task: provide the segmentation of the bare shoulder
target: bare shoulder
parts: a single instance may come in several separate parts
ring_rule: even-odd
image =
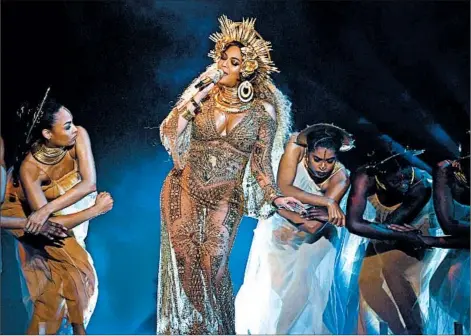
[[[287,143],[283,154],[292,157],[298,157],[298,163],[304,154],[305,148],[306,147],[304,147],[296,143],[298,133],[293,133],[295,134],[292,134]]]
[[[76,158],[76,150],[81,151],[86,150],[91,147],[90,140],[88,133],[85,128],[81,126],[77,126],[77,137],[75,145],[70,149],[72,157]]]
[[[23,161],[22,161],[19,172],[22,180],[26,179],[31,180],[35,180],[39,179],[42,174],[40,173],[42,172],[31,153],[28,153]]]
[[[288,140],[288,144],[292,144],[290,143],[297,145],[299,147],[303,147],[297,144],[297,140],[299,133],[300,132],[292,132]]]
[[[264,109],[273,120],[276,121],[276,112],[274,106],[266,101],[262,100],[261,103],[264,108]]]
[[[344,166],[333,176],[331,181],[335,184],[340,183],[344,183],[348,185],[350,184],[350,178],[348,173]]]
[[[351,178],[352,184],[352,188],[355,189],[361,190],[365,192],[373,192],[374,190],[375,181],[374,176],[373,176],[369,174],[364,169],[360,169],[353,173]]]
[[[84,127],[80,126],[76,126],[77,130],[77,137],[80,138],[89,138],[89,137],[88,133]]]

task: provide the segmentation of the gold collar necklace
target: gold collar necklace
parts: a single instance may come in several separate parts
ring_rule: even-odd
[[[239,113],[244,112],[252,106],[251,102],[247,103],[241,102],[239,98],[237,93],[238,89],[237,87],[227,87],[220,85],[218,91],[215,96],[215,104],[225,112],[232,113]]]
[[[34,158],[41,163],[48,165],[54,165],[58,163],[63,159],[67,152],[64,148],[52,148],[48,147],[43,144],[35,144],[32,148],[31,152]]]

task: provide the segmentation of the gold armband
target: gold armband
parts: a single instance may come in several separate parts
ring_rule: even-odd
[[[188,121],[190,121],[195,117],[195,113],[191,111],[187,108],[186,108],[184,112],[181,115],[182,117]]]

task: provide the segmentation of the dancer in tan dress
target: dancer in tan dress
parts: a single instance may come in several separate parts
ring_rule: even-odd
[[[18,177],[16,170],[8,176],[5,201],[1,209],[1,216],[26,218],[31,212],[41,209],[54,201],[53,207],[58,207],[50,219],[69,229],[69,237],[65,238],[59,245],[35,233],[40,230],[41,225],[35,227],[31,234],[19,229],[9,231],[19,240],[18,249],[21,267],[28,289],[27,298],[33,302],[32,316],[27,334],[36,334],[44,332],[48,334],[57,334],[65,317],[72,326],[74,334],[85,334],[85,328],[93,312],[98,294],[96,273],[90,256],[86,250],[84,241],[88,227],[88,220],[107,212],[112,208],[113,201],[109,193],[101,193],[96,197],[94,183],[89,187],[78,186],[85,177],[94,181],[95,171],[88,133],[82,128],[74,125],[70,111],[52,99],[46,100],[47,94],[43,102],[34,114],[33,125],[28,135],[33,145],[21,164]]]

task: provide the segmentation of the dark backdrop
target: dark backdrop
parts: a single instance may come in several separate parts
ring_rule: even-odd
[[[1,24],[1,131],[7,145],[9,163],[19,132],[14,126],[15,111],[22,101],[39,102],[48,86],[52,86],[52,94],[72,111],[77,123],[89,130],[97,167],[99,189],[111,192],[116,200],[113,212],[92,221],[87,245],[94,258],[100,281],[100,298],[88,331],[92,333],[153,333],[155,329],[155,292],[159,245],[159,195],[161,184],[171,165],[158,139],[158,126],[186,85],[209,64],[208,52],[213,46],[207,36],[218,29],[217,18],[223,14],[236,21],[246,17],[257,17],[256,27],[262,36],[273,43],[273,58],[281,73],[273,76],[276,83],[292,100],[296,129],[315,122],[333,122],[356,135],[357,148],[343,156],[344,163],[353,170],[372,144],[391,139],[396,146],[410,146],[427,150],[418,163],[425,168],[444,158],[457,155],[457,142],[470,140],[463,136],[469,128],[469,2],[373,2],[229,1],[217,3],[206,1],[55,2],[26,2],[2,1]],[[3,233],[3,254],[1,333],[22,333],[26,315],[20,303],[18,277],[12,243]],[[230,265],[236,292],[241,284],[255,221],[246,219],[242,224],[234,249]]]

